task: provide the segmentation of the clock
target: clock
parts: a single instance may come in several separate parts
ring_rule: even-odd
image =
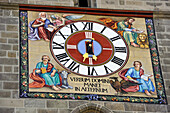
[[[129,49],[127,44],[123,38],[116,32],[110,28],[100,23],[92,21],[76,21],[71,23],[70,23],[58,29],[54,34],[51,40],[50,45],[51,52],[56,62],[58,63],[64,68],[69,71],[70,71],[75,74],[83,76],[96,77],[107,76],[113,74],[117,72],[122,68],[123,68],[128,60],[129,56]]]

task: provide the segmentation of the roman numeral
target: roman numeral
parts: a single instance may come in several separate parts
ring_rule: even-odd
[[[71,32],[72,33],[78,31],[79,31],[75,24],[74,23],[66,26],[66,27],[70,28]]]
[[[117,40],[122,38],[118,35],[118,36],[111,38],[110,39],[112,42]]]
[[[85,37],[88,38],[92,38],[92,32],[85,32]]]
[[[63,54],[56,55],[56,57],[64,66],[70,59],[67,55],[66,53],[65,53],[61,53]]]
[[[109,71],[112,72],[114,72],[106,66],[104,64],[104,67],[107,75],[109,72]]]
[[[61,36],[65,39],[64,40],[66,39],[64,35],[63,35],[61,31],[59,31],[60,35]]]
[[[124,47],[115,47],[115,52],[119,52],[126,53],[126,48]]]
[[[91,71],[90,67],[88,67],[88,75],[98,76],[97,72],[94,68],[94,66]]]
[[[67,49],[77,49],[77,46],[75,45],[67,45]]]
[[[101,31],[100,33],[103,33],[106,28],[105,26]]]
[[[55,42],[52,43],[56,45],[53,45],[53,49],[64,49],[64,45],[63,47],[62,45]]]
[[[63,54],[56,55],[56,57],[60,62],[62,59],[69,58],[66,53],[61,53]]]
[[[85,25],[83,21],[82,24],[83,22],[84,26],[83,30],[93,30],[93,23],[89,22],[85,22],[87,23]]]
[[[115,56],[114,57],[111,61],[112,62],[113,62],[120,66],[123,64],[124,60],[119,58]]]
[[[77,70],[76,73],[79,73],[79,68],[80,68],[80,65],[77,65],[78,63],[75,62],[73,60],[72,63],[67,68],[68,68],[73,71]],[[76,65],[77,65],[77,66]]]

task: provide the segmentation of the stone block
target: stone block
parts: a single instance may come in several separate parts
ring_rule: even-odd
[[[3,89],[18,89],[18,85],[19,87],[18,83],[12,82],[3,82]]]
[[[3,16],[3,11],[4,10],[0,9],[0,16]]]
[[[37,109],[38,113],[59,113],[58,110],[59,109]]]
[[[5,31],[5,25],[0,25],[0,31]]]
[[[3,72],[3,66],[0,66],[0,72]]]
[[[145,109],[144,104],[130,103],[124,103],[125,111],[145,111]]]
[[[8,57],[16,57],[16,52],[14,52],[8,51]]]
[[[170,3],[165,3],[165,5],[169,7],[170,5]]]
[[[167,105],[167,111],[170,112],[170,105]]]
[[[164,80],[165,82],[165,87],[170,89],[170,80]]]
[[[19,72],[19,68],[18,67],[14,67],[14,72]]]
[[[160,26],[155,26],[155,31],[158,32],[165,32],[165,26],[159,25]]]
[[[170,53],[165,53],[162,55],[159,56],[162,58],[170,58]]]
[[[125,110],[124,105],[124,103],[119,103],[107,102],[106,104],[105,102],[105,107],[106,107],[112,110],[119,110],[124,111]]]
[[[166,72],[163,72],[162,74],[164,79],[170,79],[170,73]]]
[[[133,6],[131,5],[138,6],[143,6],[143,2],[139,1],[126,1],[126,5],[130,5]]]
[[[72,109],[59,109],[59,112],[57,113],[71,113]]]
[[[3,87],[3,83],[1,81],[0,83],[0,89],[4,88]]]
[[[1,57],[6,56],[6,51],[0,51],[0,55]]]
[[[125,1],[123,0],[119,0],[119,4],[121,5],[125,5]]]
[[[103,0],[101,1],[102,5],[113,5],[111,6],[115,5],[118,5],[118,0]]]
[[[0,64],[4,64],[9,65],[7,64],[12,65],[18,65],[18,60],[16,59],[12,59],[4,58],[0,58]]]
[[[164,33],[158,32],[157,35],[157,37],[155,38],[160,39],[170,39],[170,34],[168,33],[166,33],[162,32]]]
[[[170,66],[162,66],[162,71],[165,72],[170,72]]]
[[[158,19],[154,19],[155,26],[160,25],[166,26],[170,25],[170,19],[168,19],[156,18]],[[165,16],[166,16],[166,15],[165,14]]]
[[[18,44],[18,39],[8,39],[8,43],[13,44]]]
[[[14,98],[18,99],[19,97],[19,92],[17,91],[12,91],[12,98]]]
[[[4,91],[0,90],[0,98],[10,98],[11,96],[11,91]]]
[[[146,5],[153,6],[161,6],[163,4],[158,2],[157,3],[153,2],[152,2],[146,2]]]
[[[7,32],[8,31],[18,31],[18,25],[6,25]]]
[[[14,17],[18,17],[19,15],[19,11],[17,10],[12,10],[12,16]]]
[[[156,105],[152,104],[148,104],[146,105],[145,105],[147,113],[148,112],[167,112],[167,110],[166,105]]]
[[[46,104],[45,100],[36,100],[38,99],[34,100],[30,99],[26,99],[24,105],[26,107],[40,108],[45,108],[46,106],[46,105],[45,102]]]
[[[6,73],[0,73],[0,80],[3,81],[18,81],[19,74],[18,76],[18,74]]]
[[[5,18],[5,23],[8,24],[18,24],[19,23],[18,20],[19,22],[18,18]]]
[[[13,45],[13,50],[18,51],[18,45]]]
[[[8,108],[0,107],[0,112],[3,113],[14,113],[15,111],[15,109],[13,108]]]
[[[162,40],[159,40],[161,41],[158,41],[159,46],[169,46],[170,42],[170,41],[164,40],[166,41]]]
[[[7,39],[5,38],[0,38],[0,43],[7,43]]]
[[[132,113],[132,112],[126,111],[114,111],[111,113]],[[145,113],[143,112],[133,112],[134,113]]]
[[[8,0],[0,0],[0,2],[6,3],[4,2],[8,3]]]
[[[4,10],[4,16],[10,16],[11,14],[11,10]]]
[[[87,103],[89,102],[85,101],[69,101],[69,108],[74,108]]]
[[[28,108],[16,108],[16,112],[14,113],[36,113],[36,109]]]
[[[15,3],[24,4],[28,4],[28,0],[11,0],[10,3]]]
[[[5,18],[1,17],[0,18],[0,23],[4,23],[3,24],[5,23]]]
[[[0,106],[3,107],[24,107],[23,104],[24,106],[23,101],[24,100],[19,99],[21,100],[15,99],[10,99],[12,98],[8,99],[0,99]],[[8,113],[7,111],[6,113]]]
[[[63,101],[57,100],[58,101],[54,100],[56,101],[48,100],[47,103],[47,107],[50,108],[68,108],[68,101],[64,101],[63,99]]]
[[[11,50],[11,45],[4,44],[0,44],[0,50]]]
[[[4,72],[12,72],[12,66],[4,66]]]
[[[167,51],[170,52],[170,47],[167,47]]]
[[[164,64],[170,64],[170,59],[163,59]]]
[[[168,90],[169,88],[166,90],[166,95],[169,96],[170,96],[170,90]],[[170,103],[170,101],[167,102]]]
[[[18,33],[10,32],[1,32],[1,37],[8,38],[18,38]]]

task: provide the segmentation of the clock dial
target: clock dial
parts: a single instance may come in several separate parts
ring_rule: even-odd
[[[54,58],[61,66],[70,71],[76,74],[84,76],[106,76],[114,73],[120,70],[126,63],[128,59],[129,53],[128,47],[126,43],[122,37],[118,35],[115,31],[99,23],[90,21],[79,21],[77,22],[71,23],[64,26],[54,33],[53,37],[52,38],[50,46],[51,46],[51,51]]]

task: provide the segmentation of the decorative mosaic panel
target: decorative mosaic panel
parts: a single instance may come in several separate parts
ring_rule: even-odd
[[[152,12],[148,11],[143,12],[139,11],[110,10],[104,9],[76,8],[70,7],[21,5],[20,8],[20,98],[35,98],[58,99],[94,100],[99,101],[110,101],[125,102],[142,103],[167,104],[160,64],[159,57],[154,29],[154,25],[152,16]]]

